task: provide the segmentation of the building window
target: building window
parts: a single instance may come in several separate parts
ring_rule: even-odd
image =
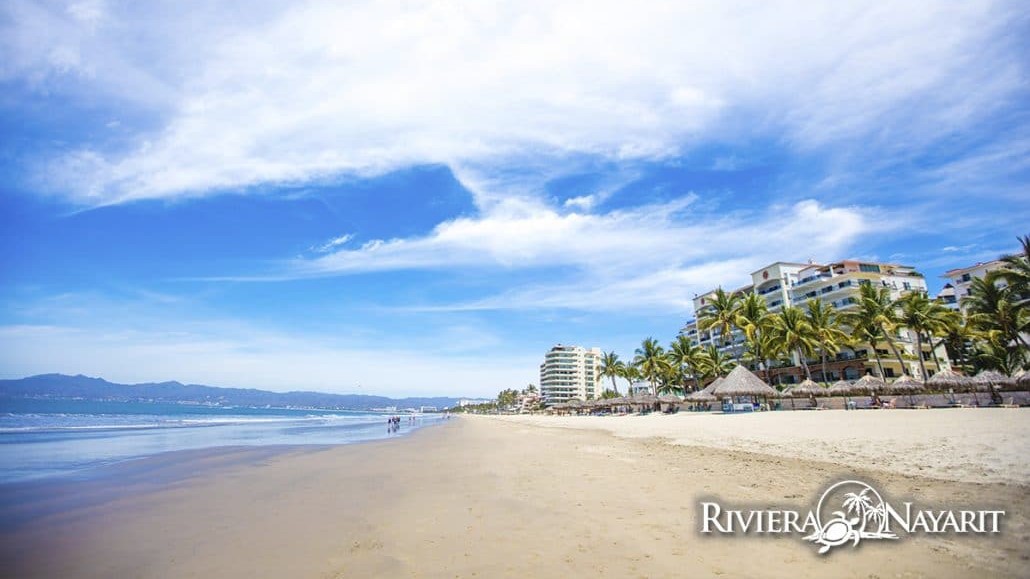
[[[912,288],[911,284],[908,282],[903,282],[903,286],[904,290],[911,290]]]
[[[869,264],[859,264],[859,268],[861,272],[880,273],[880,269],[879,265]]]
[[[961,276],[961,281],[963,282],[967,282],[971,281],[971,275],[968,273],[966,273]]]

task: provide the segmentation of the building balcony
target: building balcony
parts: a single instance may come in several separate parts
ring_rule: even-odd
[[[799,280],[791,285],[792,287],[797,288],[820,280],[832,278],[831,274],[827,272],[812,276],[808,276]]]

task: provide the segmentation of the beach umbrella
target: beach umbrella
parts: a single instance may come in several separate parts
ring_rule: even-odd
[[[683,401],[677,396],[669,394],[665,394],[658,397],[658,402],[665,404],[677,404]]]
[[[929,388],[935,390],[952,390],[956,389],[963,390],[973,390],[974,398],[978,401],[975,390],[975,385],[971,377],[959,374],[950,370],[944,370],[935,374],[924,383]],[[954,396],[951,402],[955,402]]]
[[[826,389],[821,386],[817,383],[810,379],[807,379],[790,389],[790,395],[796,397],[821,396],[826,394]]]
[[[972,382],[972,378],[962,375],[950,370],[943,370],[938,372],[928,379],[925,384],[930,388],[941,390],[958,388],[961,389],[968,388]]]
[[[1017,386],[1023,388],[1030,388],[1030,372],[1022,370],[1013,376],[1015,377],[1017,382]]]
[[[745,367],[738,365],[713,389],[712,394],[719,397],[750,396],[773,397],[778,396],[778,392],[759,378]]]
[[[905,375],[895,380],[890,384],[889,389],[892,391],[902,393],[909,393],[923,390],[925,386],[923,382],[911,376]]]
[[[925,389],[924,383],[908,375],[904,375],[893,382],[890,386],[890,390],[902,394],[908,394],[910,405],[914,406],[914,400],[912,395],[917,391],[921,391]]]
[[[853,384],[855,391],[868,392],[874,395],[887,389],[886,383],[881,379],[871,374],[867,374]]]
[[[972,378],[973,382],[979,386],[982,385],[994,389],[1011,388],[1016,386],[1016,379],[999,372],[985,369]]]
[[[838,380],[829,387],[826,391],[828,395],[835,396],[847,396],[859,391],[852,382],[845,380]]]
[[[973,382],[978,388],[990,392],[993,401],[997,403],[1001,403],[1001,398],[997,391],[1000,389],[1008,389],[1016,387],[1016,380],[1006,375],[996,371],[985,370],[973,377]]]

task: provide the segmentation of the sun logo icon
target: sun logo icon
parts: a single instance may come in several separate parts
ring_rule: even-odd
[[[819,522],[819,529],[803,539],[821,545],[818,554],[824,554],[833,548],[850,542],[854,548],[862,539],[898,539],[897,535],[889,531],[888,526],[887,505],[879,493],[872,486],[860,481],[848,480],[836,483],[827,489],[820,498],[815,511],[816,518]],[[832,511],[830,518],[823,519],[824,504],[829,500],[836,497],[846,490],[850,491],[843,494],[841,510]]]

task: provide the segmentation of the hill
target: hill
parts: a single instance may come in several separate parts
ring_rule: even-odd
[[[446,397],[412,397],[397,399],[387,397],[355,394],[335,394],[306,391],[295,391],[280,393],[255,389],[225,388],[176,382],[119,384],[81,375],[45,374],[18,379],[0,380],[0,398],[52,398],[209,404],[260,407],[266,406],[364,410],[394,406],[401,408],[417,408],[424,406],[447,408],[457,404],[458,399]]]

